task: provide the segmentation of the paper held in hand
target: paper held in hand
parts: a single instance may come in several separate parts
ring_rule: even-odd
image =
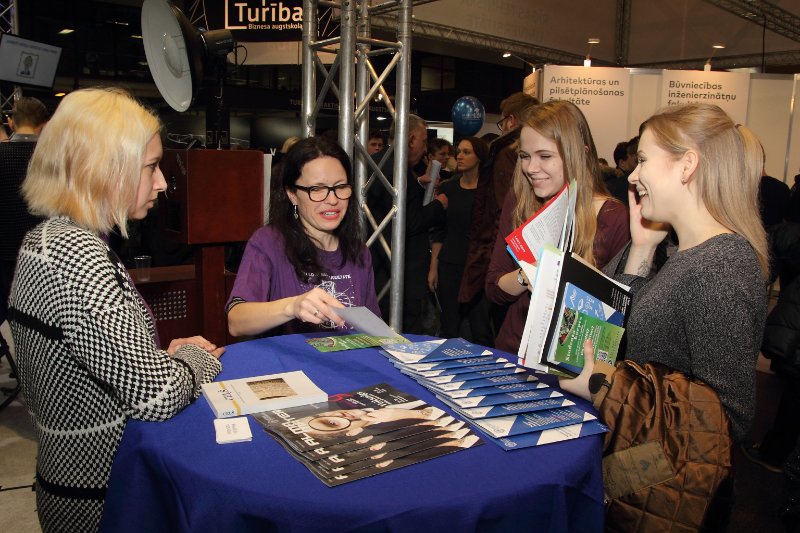
[[[336,313],[346,321],[349,325],[361,333],[305,339],[307,343],[321,352],[333,352],[409,342],[406,338],[399,335],[368,308],[361,306],[334,309]]]
[[[291,372],[207,383],[202,385],[202,392],[217,418],[225,418],[271,410],[293,407],[327,400],[327,394],[316,385],[301,371]]]
[[[375,337],[396,337],[399,335],[381,319],[366,307],[362,306],[356,306],[333,309],[336,313],[355,329],[360,332]]]
[[[517,263],[525,262],[534,265],[538,262],[540,251],[545,245],[555,246],[562,250],[572,250],[574,240],[575,204],[577,196],[575,181],[569,185],[565,183],[564,187],[529,219],[511,233],[505,238],[509,251]]]
[[[430,175],[431,181],[427,184],[425,188],[425,192],[423,200],[423,205],[426,205],[432,201],[433,199],[436,186],[440,174],[441,164],[438,160],[432,160],[430,168]]]

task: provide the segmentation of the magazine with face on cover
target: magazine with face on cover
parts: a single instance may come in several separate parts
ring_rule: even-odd
[[[463,451],[482,445],[484,441],[475,434],[471,433],[461,439],[444,439],[436,446],[395,458],[387,458],[373,466],[342,475],[338,475],[329,479],[320,479],[327,485],[332,487],[385,472],[397,469],[456,452]]]
[[[309,464],[304,463],[308,468],[313,469],[315,474],[323,477],[330,478],[354,472],[365,468],[369,468],[374,466],[389,459],[394,459],[440,445],[443,440],[459,439],[465,437],[470,434],[475,434],[467,427],[440,435],[436,435],[431,438],[412,443],[404,447],[391,450],[374,452],[370,455],[360,461],[352,462],[348,464],[340,465],[330,469],[326,468],[318,462],[313,462]]]
[[[369,435],[350,441],[305,451],[299,453],[310,460],[317,460],[322,457],[340,454],[365,448],[381,442],[387,442],[412,436],[450,426],[457,420],[451,416],[447,415],[435,420],[424,421],[416,424],[410,425],[384,433]]]
[[[466,423],[462,421],[456,421],[444,427],[433,426],[427,431],[391,440],[380,440],[365,447],[346,452],[317,457],[304,452],[300,454],[303,459],[319,463],[321,467],[331,469],[363,460],[373,455],[402,448],[427,440],[439,437],[464,428]]]
[[[281,438],[298,451],[312,450],[383,433],[421,422],[439,419],[445,414],[441,409],[431,406],[411,395],[400,391],[387,384],[379,384],[347,393],[330,396],[328,402],[259,413],[254,417],[268,432]]]

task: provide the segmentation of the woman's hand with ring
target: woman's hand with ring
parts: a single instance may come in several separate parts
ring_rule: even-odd
[[[345,322],[335,313],[334,309],[344,307],[337,299],[325,291],[317,287],[306,293],[299,295],[292,300],[287,313],[304,322],[319,324],[329,321],[337,325],[341,325]]]

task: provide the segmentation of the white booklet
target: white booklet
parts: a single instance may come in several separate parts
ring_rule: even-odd
[[[270,410],[274,410],[327,401],[328,395],[316,385],[301,371],[289,372],[208,383],[202,385],[202,392],[217,418],[225,418]]]

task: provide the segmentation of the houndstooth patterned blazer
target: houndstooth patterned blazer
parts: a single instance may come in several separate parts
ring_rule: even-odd
[[[200,394],[200,384],[211,381],[222,369],[219,360],[194,345],[184,345],[171,357],[154,343],[156,325],[116,255],[99,236],[75,225],[68,217],[49,219],[30,231],[22,244],[10,298],[10,321],[25,399],[40,441],[37,462],[37,508],[44,531],[96,531],[112,462],[128,418],[153,421],[169,419]]]

